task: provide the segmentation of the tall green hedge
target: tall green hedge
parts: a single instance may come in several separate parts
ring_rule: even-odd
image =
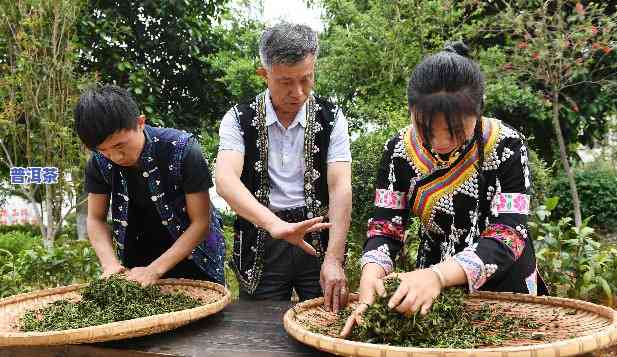
[[[590,221],[590,225],[609,231],[617,232],[617,169],[609,163],[595,163],[575,169],[575,178],[581,203],[581,209],[584,217],[592,216]],[[573,216],[572,201],[566,176],[560,173],[553,181],[550,191],[550,196],[555,196],[559,197],[559,203],[554,211],[554,215],[558,217]]]

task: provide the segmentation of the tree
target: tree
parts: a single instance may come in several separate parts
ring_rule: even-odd
[[[73,0],[18,0],[0,3],[0,39],[5,52],[0,63],[0,164],[4,171],[14,167],[58,167],[57,184],[45,185],[30,184],[13,186],[16,192],[28,199],[37,213],[42,236],[46,245],[50,247],[65,218],[76,206],[69,207],[67,212],[63,212],[63,202],[75,202],[74,197],[79,190],[81,180],[75,178],[82,176],[76,170],[80,166],[81,152],[79,140],[72,130],[72,112],[80,80],[75,74],[76,55],[74,37],[75,24],[79,17],[81,3]]]
[[[85,72],[96,72],[102,82],[113,82],[130,90],[151,122],[158,125],[173,126],[197,132],[204,126],[209,127],[221,118],[228,103],[229,93],[223,84],[215,79],[221,74],[209,64],[209,56],[217,52],[221,37],[213,29],[225,11],[228,0],[191,0],[179,1],[157,0],[145,2],[134,0],[90,0],[78,25],[78,34],[80,46],[80,68]]]
[[[603,5],[588,3],[586,7],[582,3],[562,0],[540,2],[533,8],[527,8],[529,1],[504,2],[504,11],[499,15],[498,30],[510,34],[517,45],[510,47],[511,62],[507,70],[518,73],[519,77],[537,86],[551,106],[552,111],[551,120],[559,148],[560,159],[568,179],[574,208],[575,225],[580,228],[582,222],[580,204],[577,187],[569,160],[560,117],[563,107],[568,107],[575,113],[579,112],[582,104],[574,100],[569,94],[573,91],[609,91],[617,85],[617,63],[613,47],[617,38],[617,18],[614,13],[610,14]]]
[[[255,7],[259,8],[260,4],[246,0],[238,0],[237,7],[222,15],[220,24],[213,27],[214,36],[220,40],[218,51],[208,56],[207,61],[217,74],[215,80],[226,88],[228,92],[225,107],[219,109],[227,110],[236,103],[248,103],[259,93],[266,88],[266,82],[256,74],[257,68],[261,65],[258,50],[260,37],[265,27],[263,23],[251,18],[247,14],[253,11]],[[200,137],[200,143],[209,162],[214,163],[216,157],[219,140],[218,131],[220,120],[216,120],[211,125],[203,127]],[[214,164],[209,165],[213,168]]]
[[[326,16],[326,28],[321,37],[321,57],[318,62],[317,79],[317,90],[320,94],[333,98],[344,109],[353,127],[358,128],[368,123],[387,126],[393,111],[398,116],[407,114],[406,86],[407,81],[414,67],[423,57],[442,48],[445,41],[463,39],[473,26],[477,10],[469,5],[470,1],[432,0],[428,1],[414,0],[389,1],[339,0],[321,0]]]
[[[259,43],[261,35],[265,27],[263,23],[246,17],[238,11],[232,11],[223,16],[223,24],[216,26],[213,30],[221,40],[218,51],[208,57],[208,62],[220,75],[215,79],[224,85],[230,93],[229,98],[231,103],[243,103],[251,100],[266,87],[265,81],[257,75],[256,70],[261,64],[259,54]]]
[[[390,115],[395,110],[397,115],[406,113],[405,94],[406,82],[414,66],[424,57],[441,49],[445,41],[462,39],[472,50],[472,57],[480,62],[487,78],[486,87],[485,114],[505,121],[530,137],[542,158],[549,162],[558,159],[557,144],[553,132],[551,103],[545,97],[542,84],[520,72],[511,70],[510,55],[519,39],[513,39],[509,30],[499,26],[509,2],[493,1],[425,1],[403,0],[399,1],[321,0],[326,14],[326,29],[322,36],[322,56],[318,64],[317,92],[334,98],[343,107],[355,128],[365,124],[389,125]],[[607,128],[605,118],[616,111],[617,91],[610,91],[594,85],[585,84],[576,88],[567,88],[564,93],[577,103],[577,113],[568,106],[560,106],[560,120],[566,145],[573,154],[578,143],[591,146],[605,135]],[[518,3],[517,9],[533,12],[540,6],[541,1],[531,0]],[[616,1],[605,2],[604,12],[608,16],[615,14]]]
[[[476,51],[487,79],[486,88],[485,112],[507,122],[523,132],[532,140],[535,147],[545,160],[552,162],[559,159],[558,146],[553,132],[551,100],[547,99],[543,90],[543,84],[518,71],[512,71],[511,54],[521,39],[512,34],[509,27],[500,25],[502,16],[513,3],[502,1],[478,2],[477,7],[481,15],[475,18],[477,32],[470,32],[466,40]],[[560,106],[560,122],[569,156],[575,158],[580,144],[593,147],[607,135],[608,126],[607,118],[616,111],[617,91],[608,91],[591,83],[565,89],[565,94],[577,103],[576,112],[568,105]],[[535,12],[543,3],[539,1],[532,0],[516,3],[517,11]],[[615,12],[617,2],[613,1],[603,1],[605,15],[612,16]]]

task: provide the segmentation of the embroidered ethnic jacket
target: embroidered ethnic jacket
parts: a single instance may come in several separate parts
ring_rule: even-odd
[[[163,224],[168,230],[171,237],[175,242],[191,224],[186,211],[186,200],[181,185],[183,175],[183,163],[182,159],[189,139],[192,135],[182,131],[168,128],[155,128],[146,125],[144,131],[147,139],[139,159],[143,170],[142,175],[147,179],[149,192]],[[126,259],[124,248],[127,235],[129,208],[129,196],[127,179],[122,167],[113,163],[98,152],[93,152],[96,163],[105,180],[111,187],[112,235],[117,255],[124,264]],[[211,278],[220,284],[225,284],[224,273],[225,243],[222,233],[222,219],[211,203],[210,212],[209,230],[202,242],[193,250],[191,258],[194,263]]]
[[[337,109],[327,101],[309,95],[306,105],[306,122],[304,136],[304,200],[308,219],[318,216],[328,205],[327,168],[327,156],[330,140],[330,136],[335,124]],[[268,133],[266,122],[265,91],[256,97],[255,101],[247,105],[236,105],[233,109],[241,130],[245,147],[245,155],[241,181],[263,206],[269,207],[270,181],[268,170]],[[254,292],[261,280],[263,268],[264,240],[270,238],[268,233],[238,215],[234,224],[235,237],[233,251],[233,268],[242,288],[250,294]],[[318,233],[311,233],[308,240],[322,258],[328,243],[328,230]]]
[[[387,142],[377,177],[375,197],[375,213],[369,223],[362,264],[373,262],[379,264],[388,272],[393,271],[393,263],[404,245],[404,231],[411,215],[420,218],[419,237],[420,241],[416,263],[417,268],[426,268],[452,257],[463,267],[468,279],[470,291],[485,290],[540,294],[548,293],[537,271],[534,249],[527,225],[530,208],[530,192],[531,186],[527,149],[522,135],[499,120],[483,117],[484,159],[481,178],[478,173],[479,158],[477,144],[472,141],[465,146],[453,162],[444,162],[438,159],[422,144],[421,137],[413,125],[400,131],[397,135]]]

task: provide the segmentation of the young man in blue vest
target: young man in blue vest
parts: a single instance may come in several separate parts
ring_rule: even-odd
[[[266,80],[268,89],[257,96],[252,103],[234,106],[223,118],[220,128],[220,143],[216,169],[216,189],[236,213],[233,266],[241,286],[241,298],[289,300],[293,288],[302,300],[324,295],[325,305],[335,311],[346,304],[348,292],[343,265],[346,239],[351,215],[351,157],[347,123],[341,112],[330,103],[313,95],[315,63],[318,52],[318,36],[307,26],[282,23],[266,30],[261,36],[260,51],[262,66],[257,73]],[[330,223],[322,222],[324,213],[328,215]]]
[[[225,248],[218,214],[211,204],[208,192],[212,182],[207,163],[203,157],[199,143],[186,132],[173,129],[152,127],[145,124],[145,116],[141,115],[135,102],[127,91],[116,86],[108,85],[89,89],[82,94],[75,109],[75,128],[81,140],[93,152],[86,169],[86,188],[88,192],[88,209],[87,228],[90,241],[100,261],[104,276],[123,272],[127,279],[136,281],[145,286],[152,284],[160,278],[190,278],[224,283],[224,264]],[[112,213],[112,226],[110,231],[107,221],[109,207]]]

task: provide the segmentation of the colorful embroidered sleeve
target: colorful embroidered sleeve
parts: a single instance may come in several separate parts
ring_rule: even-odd
[[[528,240],[527,223],[530,207],[530,198],[529,194],[531,185],[528,164],[527,148],[519,138],[508,138],[503,145],[502,150],[498,151],[499,155],[493,156],[492,160],[498,159],[497,178],[494,186],[489,186],[487,192],[487,199],[490,199],[490,212],[487,212],[486,228],[481,234],[476,244],[455,255],[454,259],[462,266],[466,273],[470,291],[477,290],[490,280],[498,281],[507,274],[510,268],[524,253]]]
[[[402,144],[398,135],[389,141],[386,145],[377,176],[374,200],[374,213],[368,223],[367,238],[364,247],[364,253],[362,259],[362,266],[368,263],[375,263],[383,267],[387,274],[393,270],[395,259],[403,246],[405,228],[409,220],[408,195],[411,169],[405,158],[401,155],[397,155],[396,146]]]

